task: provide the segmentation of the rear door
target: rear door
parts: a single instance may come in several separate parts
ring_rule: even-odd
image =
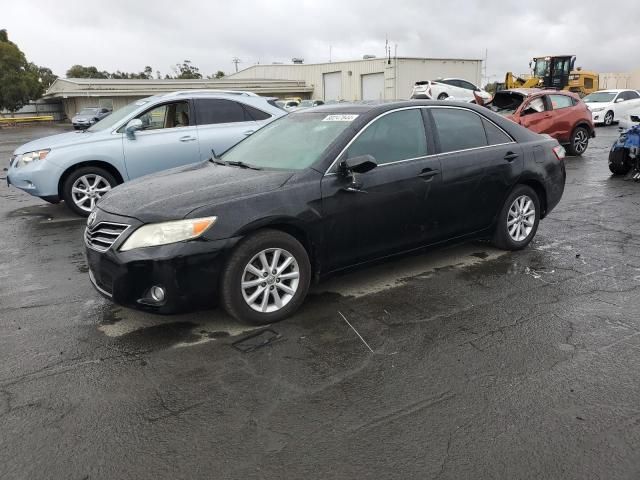
[[[260,126],[254,119],[246,107],[242,103],[227,99],[199,98],[195,100],[195,109],[201,161],[212,157],[212,150],[217,155],[221,155],[240,141],[250,135]]]
[[[437,148],[440,153],[444,200],[440,203],[438,211],[439,234],[440,240],[451,238],[481,230],[490,226],[501,207],[506,195],[515,183],[522,172],[523,166],[522,150],[507,133],[485,117],[472,110],[459,107],[431,107],[429,111],[433,122]]]
[[[143,129],[136,132],[134,137],[130,138],[123,132],[123,149],[126,167],[128,175],[131,179],[155,172],[196,162],[200,160],[196,126],[193,121],[192,109],[189,100],[156,105],[136,117],[142,121]]]
[[[327,269],[333,270],[423,244],[434,224],[436,211],[441,200],[441,175],[439,159],[433,154],[433,144],[427,138],[421,108],[416,107],[384,113],[362,130],[340,156],[332,170],[322,180],[323,212],[326,219],[325,226]],[[355,175],[360,187],[359,191],[349,191],[350,177],[339,172],[336,167],[343,159],[371,154],[379,165],[369,172]]]
[[[561,142],[567,142],[570,138],[576,118],[575,112],[576,108],[573,101],[572,97],[565,95],[555,94],[548,95],[552,110],[551,110],[553,122],[549,132],[544,132],[549,134]]]

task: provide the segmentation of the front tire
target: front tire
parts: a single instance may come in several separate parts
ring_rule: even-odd
[[[587,150],[589,141],[589,131],[584,127],[576,127],[572,133],[569,145],[567,150],[570,156],[581,156]]]
[[[627,162],[628,150],[623,148],[621,148],[611,152],[609,156],[609,163],[608,161],[609,168],[612,174],[617,175],[626,175],[631,170],[631,166],[630,162]]]
[[[540,202],[537,194],[532,188],[526,185],[517,185],[508,196],[499,214],[493,240],[493,244],[500,249],[513,251],[522,249],[526,247],[534,237],[537,231],[540,218]]]
[[[604,126],[610,126],[613,124],[614,118],[614,112],[612,111],[608,111],[605,115],[603,122]]]
[[[301,243],[291,235],[277,230],[262,230],[242,240],[232,253],[222,273],[220,293],[221,306],[236,319],[257,325],[262,325],[280,321],[294,313],[304,301],[310,284],[311,270],[309,255]]]
[[[87,217],[90,214],[98,200],[107,192],[119,184],[114,176],[106,170],[99,167],[89,166],[80,168],[72,172],[66,179],[63,184],[62,191],[62,196],[67,207],[73,212],[81,216]]]

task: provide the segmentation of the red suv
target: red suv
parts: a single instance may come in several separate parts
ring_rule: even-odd
[[[537,133],[547,134],[566,146],[569,155],[581,155],[587,150],[589,139],[595,137],[595,130],[591,113],[584,102],[574,93],[566,91],[534,89],[511,89],[497,92],[490,102],[484,104],[490,109]]]

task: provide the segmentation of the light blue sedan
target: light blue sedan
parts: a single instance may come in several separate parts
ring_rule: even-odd
[[[256,130],[287,113],[275,105],[275,99],[262,97],[246,92],[184,91],[150,97],[136,101],[113,113],[82,132],[71,132],[47,137],[21,145],[11,158],[7,178],[9,184],[52,203],[63,200],[72,211],[85,216],[89,215],[99,198],[112,188],[128,180],[163,170],[206,160],[214,154],[220,155]]]

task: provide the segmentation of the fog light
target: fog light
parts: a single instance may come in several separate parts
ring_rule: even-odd
[[[164,301],[165,297],[165,290],[161,287],[157,286],[153,286],[150,290],[150,295],[153,300],[158,303],[160,303]]]

